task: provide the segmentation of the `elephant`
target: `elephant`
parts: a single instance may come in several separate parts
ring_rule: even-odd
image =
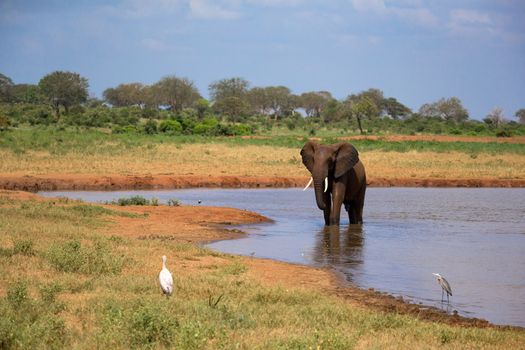
[[[310,141],[305,144],[300,153],[302,157],[302,162],[310,172],[312,176],[305,190],[310,186],[313,180],[317,205],[324,213],[325,226],[339,225],[341,207],[343,203],[349,215],[349,224],[362,224],[362,218],[366,187],[366,175],[364,166],[360,160],[358,152],[353,145],[343,142],[331,145],[325,145]]]

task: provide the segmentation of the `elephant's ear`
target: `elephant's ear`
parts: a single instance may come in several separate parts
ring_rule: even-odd
[[[351,169],[356,165],[359,160],[358,152],[351,144],[345,143],[340,143],[338,149],[336,158],[335,171],[334,175],[336,179],[340,177]]]
[[[311,141],[310,141],[305,144],[300,153],[302,157],[302,161],[305,166],[310,172],[311,173],[313,172],[314,162],[314,155],[317,144]]]

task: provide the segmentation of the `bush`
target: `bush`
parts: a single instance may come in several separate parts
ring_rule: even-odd
[[[0,116],[0,131],[4,131],[8,129],[11,124],[10,120],[7,116],[1,115]]]
[[[158,130],[163,133],[170,135],[180,135],[182,131],[182,126],[177,120],[169,119],[170,120],[165,120],[160,123]]]
[[[496,131],[496,137],[512,137],[512,134],[510,130],[501,129]]]
[[[109,246],[105,241],[99,240],[94,242],[93,246],[89,247],[83,247],[79,241],[73,240],[60,245],[56,244],[51,247],[47,254],[47,258],[51,265],[60,271],[88,274],[115,274],[120,273],[123,265],[123,258],[112,254]]]
[[[33,249],[33,241],[31,240],[15,240],[14,243],[13,253],[15,254],[19,254],[28,256],[32,256],[36,254],[35,253]]]
[[[138,195],[134,196],[125,198],[120,198],[116,201],[106,202],[108,204],[123,206],[137,205],[142,206],[150,205],[154,206],[158,206],[158,199],[154,198],[150,200]]]
[[[219,123],[216,118],[212,117],[208,117],[203,120],[203,121],[199,123],[194,126],[193,131],[194,134],[203,135],[214,135],[218,133],[218,129]]]
[[[68,341],[68,333],[63,319],[57,315],[64,308],[57,302],[55,297],[47,297],[51,293],[56,293],[57,291],[46,293],[46,298],[39,300],[32,299],[27,292],[27,283],[24,281],[16,281],[8,288],[6,297],[0,299],[0,349],[8,349],[12,348],[23,349],[57,349],[64,348]]]
[[[149,134],[156,134],[157,132],[157,125],[156,121],[149,119],[144,126],[144,133]]]
[[[128,328],[130,343],[131,347],[138,347],[160,345],[167,347],[173,344],[175,336],[175,332],[179,322],[171,316],[162,305],[149,305],[141,305],[131,316],[128,324]]]
[[[112,133],[115,134],[120,134],[135,133],[137,132],[137,128],[135,126],[131,125],[128,125],[123,127],[121,126],[117,126],[112,129]]]

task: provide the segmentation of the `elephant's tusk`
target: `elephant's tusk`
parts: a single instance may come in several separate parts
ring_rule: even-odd
[[[326,176],[325,181],[325,185],[324,192],[326,192],[328,188],[328,179]]]
[[[313,180],[313,177],[311,177],[309,181],[303,190],[304,191],[308,189],[308,188],[311,184]]]

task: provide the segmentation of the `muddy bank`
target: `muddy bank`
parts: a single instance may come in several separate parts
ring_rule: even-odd
[[[172,189],[195,188],[274,188],[303,187],[307,182],[309,178],[299,176],[289,177],[224,176],[174,175],[102,175],[80,174],[51,174],[34,176],[21,174],[0,174],[0,188],[8,190],[18,190],[31,192],[61,190],[126,190]],[[431,178],[424,179],[408,178],[368,178],[369,186],[376,187],[525,187],[525,179],[453,179]]]

